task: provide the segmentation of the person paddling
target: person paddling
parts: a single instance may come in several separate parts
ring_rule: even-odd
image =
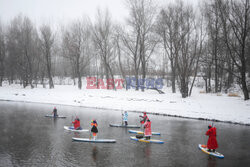
[[[52,113],[54,117],[58,117],[57,110],[55,106]]]
[[[209,130],[206,132],[207,137],[208,136],[209,136],[207,144],[208,151],[211,152],[211,151],[214,152],[216,151],[214,150],[218,148],[218,145],[216,137],[216,128],[211,126],[210,124],[208,127]]]
[[[92,134],[94,141],[96,139],[98,131],[97,127],[98,125],[96,120],[92,120],[91,123],[92,128],[91,129]]]
[[[145,130],[144,134],[146,138],[146,140],[150,140],[150,139],[152,135],[151,126],[151,122],[148,118],[146,122],[144,125]]]
[[[139,117],[140,117],[143,119],[139,122],[142,124],[146,123],[147,119],[148,121],[148,117],[146,113],[145,111],[143,116],[140,115]]]
[[[74,126],[75,131],[76,130],[80,130],[81,128],[80,124],[80,120],[77,116],[74,121],[72,123]]]
[[[129,125],[128,124],[128,114],[126,110],[123,115],[122,113],[123,119],[124,124],[125,122],[125,126]]]

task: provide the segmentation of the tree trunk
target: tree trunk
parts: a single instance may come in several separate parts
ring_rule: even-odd
[[[215,51],[215,93],[219,92],[218,91],[218,69],[217,56],[217,51]]]
[[[3,79],[4,75],[4,64],[2,60],[0,63],[0,86],[2,86]]]
[[[49,87],[50,89],[54,88],[53,80],[51,74],[51,62],[49,53],[46,53],[49,55],[46,55],[46,59],[47,63],[46,61],[47,67],[47,72],[49,80]]]
[[[180,78],[181,90],[182,98],[184,98],[188,97],[188,83],[185,78],[186,77],[182,77]]]
[[[241,74],[241,83],[244,96],[244,100],[248,100],[249,98],[249,94],[246,82],[246,65],[245,60],[242,60],[241,63],[242,63]]]
[[[78,88],[81,89],[82,88],[82,84],[80,70],[80,66],[79,57],[77,58],[76,67],[76,71],[78,79]]]
[[[140,83],[140,85],[142,92],[144,92],[145,86],[146,70],[146,63],[144,63],[146,62],[142,63],[142,78],[141,82],[143,83]]]
[[[209,66],[208,77],[208,93],[212,92],[211,91],[211,65]]]
[[[171,71],[172,76],[171,74],[171,79],[172,93],[176,93],[175,80],[176,82],[176,70],[174,66],[173,60],[171,60],[171,65],[172,73]]]
[[[207,79],[208,78],[203,78],[205,82],[205,90],[207,94],[208,92]]]

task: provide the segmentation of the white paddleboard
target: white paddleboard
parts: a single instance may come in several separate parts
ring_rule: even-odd
[[[64,126],[64,129],[69,131],[76,132],[87,132],[90,130],[86,129],[75,130],[74,127],[70,126]]]
[[[198,146],[200,150],[207,154],[217,157],[223,159],[224,157],[224,155],[216,151],[214,152],[209,152],[207,147],[206,146],[206,145],[199,144]]]
[[[131,136],[130,139],[133,140],[141,142],[150,143],[163,144],[164,142],[164,141],[152,139],[147,140],[144,138],[139,139],[134,136]]]
[[[84,138],[80,138],[72,137],[73,142],[74,141],[81,142],[85,142],[100,143],[114,143],[117,141],[114,139],[94,139]]]
[[[131,129],[127,131],[130,133],[139,134],[145,134],[143,133],[145,132],[141,131],[132,130]],[[151,132],[153,136],[154,135],[162,135],[158,132]]]
[[[115,124],[109,124],[111,128],[112,127],[116,127],[129,128],[140,128],[140,126],[136,125],[129,125]]]
[[[44,117],[57,118],[66,118],[66,116],[58,116],[54,117],[54,115],[47,115]]]

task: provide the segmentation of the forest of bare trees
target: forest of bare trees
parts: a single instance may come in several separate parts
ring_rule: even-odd
[[[180,91],[183,98],[190,96],[197,77],[204,79],[205,92],[227,92],[236,85],[240,87],[244,95],[245,100],[249,100],[250,84],[250,8],[249,0],[217,0],[203,1],[196,6],[184,2],[180,0],[162,7],[157,5],[153,0],[125,0],[125,6],[128,10],[128,16],[123,24],[114,22],[108,10],[97,10],[96,19],[93,21],[87,18],[77,18],[59,30],[55,30],[50,24],[36,25],[27,16],[19,15],[7,23],[0,22],[0,87],[4,81],[9,84],[19,84],[25,87],[35,88],[38,84],[42,84],[45,88],[47,83],[50,89],[54,88],[53,78],[57,76],[71,77],[80,90],[82,87],[82,77],[97,77],[97,86],[99,85],[98,78],[106,79],[109,84],[108,89],[115,89],[114,78],[135,77],[135,91],[145,91],[145,78],[157,78],[162,77],[168,80],[173,92]]]

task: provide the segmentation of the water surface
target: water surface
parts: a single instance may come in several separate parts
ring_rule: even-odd
[[[85,166],[106,166],[110,167],[145,166],[195,166],[199,167],[234,166],[248,166],[250,163],[250,128],[246,126],[237,125],[222,123],[216,123],[218,136],[217,136],[219,147],[218,151],[224,154],[225,159],[220,159],[209,156],[198,149],[198,144],[206,143],[207,137],[204,135],[210,122],[177,118],[148,115],[152,122],[152,131],[161,132],[162,136],[152,136],[156,139],[164,140],[165,144],[150,144],[133,141],[128,138],[134,134],[128,134],[127,129],[119,128],[109,127],[109,123],[117,123],[121,122],[121,112],[97,109],[84,108],[67,106],[57,106],[59,114],[67,116],[67,119],[57,119],[45,118],[44,116],[52,112],[53,105],[31,103],[9,102],[0,102],[0,166]],[[86,143],[72,142],[72,137],[89,137],[89,132],[79,134],[65,131],[63,128],[64,124],[69,126],[75,115],[78,115],[81,120],[81,126],[84,128],[90,128],[90,123],[91,119],[97,119],[99,127],[98,138],[103,138],[116,139],[117,143],[113,144],[107,143]],[[129,112],[129,124],[139,124],[139,114]]]

